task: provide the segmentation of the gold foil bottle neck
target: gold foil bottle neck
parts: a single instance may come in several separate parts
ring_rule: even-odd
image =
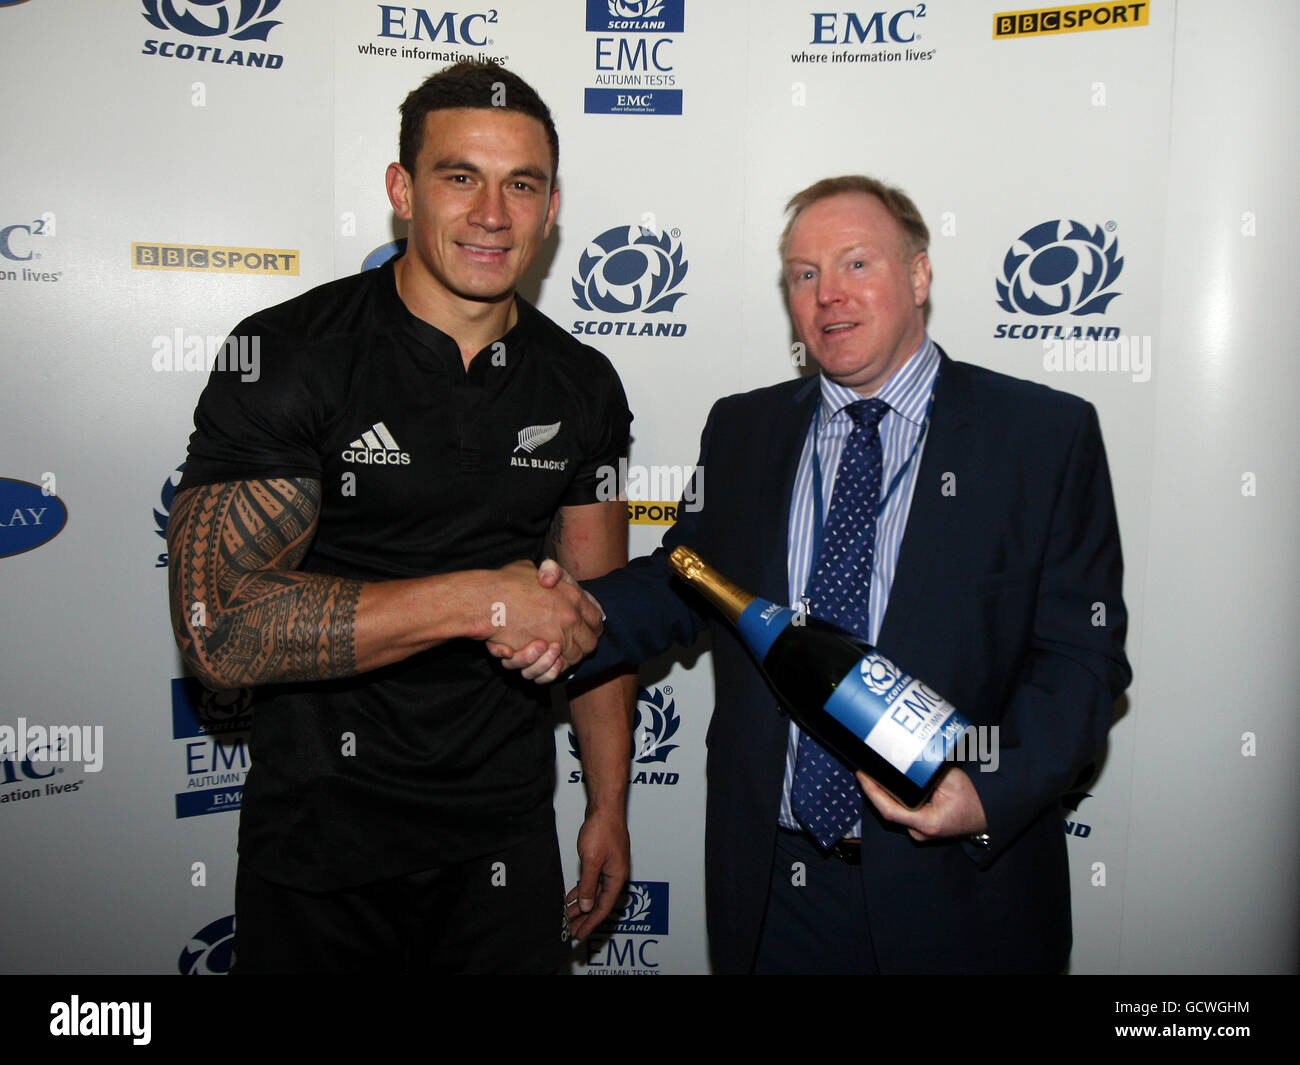
[[[693,550],[680,546],[673,550],[669,557],[670,568],[680,577],[705,596],[734,623],[756,597],[740,588],[711,567]]]

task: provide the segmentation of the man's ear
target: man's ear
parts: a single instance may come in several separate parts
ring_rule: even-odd
[[[409,221],[412,215],[411,206],[411,194],[412,180],[410,174],[398,163],[394,162],[388,166],[386,174],[386,185],[388,197],[396,215],[403,220]]]
[[[919,307],[923,306],[928,298],[931,281],[931,264],[927,253],[921,252],[914,257],[911,269],[911,281],[913,289],[915,306]]]
[[[552,182],[547,214],[546,220],[543,233],[543,240],[550,236],[558,212],[560,201],[560,194],[558,185]]]

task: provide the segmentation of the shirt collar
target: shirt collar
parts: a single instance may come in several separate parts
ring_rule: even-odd
[[[923,423],[930,396],[933,390],[940,363],[939,350],[926,332],[919,348],[873,397],[883,400],[892,410],[919,427]],[[820,423],[823,427],[840,412],[864,397],[853,390],[838,384],[821,374],[819,378],[821,391]]]

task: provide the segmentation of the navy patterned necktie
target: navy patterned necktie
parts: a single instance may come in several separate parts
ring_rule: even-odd
[[[839,463],[826,527],[808,590],[810,612],[866,639],[870,639],[869,606],[877,517],[883,472],[883,454],[878,424],[890,407],[880,399],[858,401],[846,409],[855,423]],[[852,772],[808,734],[801,731],[791,791],[792,810],[798,822],[827,850],[862,818],[862,794]]]

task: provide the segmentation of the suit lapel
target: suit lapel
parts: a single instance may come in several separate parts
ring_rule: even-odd
[[[936,383],[933,409],[885,615],[877,641],[886,653],[924,639],[926,619],[909,606],[930,598],[919,593],[935,579],[935,560],[944,551],[942,477],[945,472],[955,469],[966,445],[972,415],[970,385],[966,367],[949,359],[940,348],[941,363]]]
[[[820,402],[819,377],[811,377],[791,394],[783,393],[777,400],[779,406],[769,424],[754,427],[765,441],[763,462],[759,465],[761,484],[760,489],[759,526],[755,531],[762,548],[760,552],[760,577],[755,592],[775,602],[786,603],[789,593],[788,561],[789,557],[789,521],[795,478],[811,422]]]

